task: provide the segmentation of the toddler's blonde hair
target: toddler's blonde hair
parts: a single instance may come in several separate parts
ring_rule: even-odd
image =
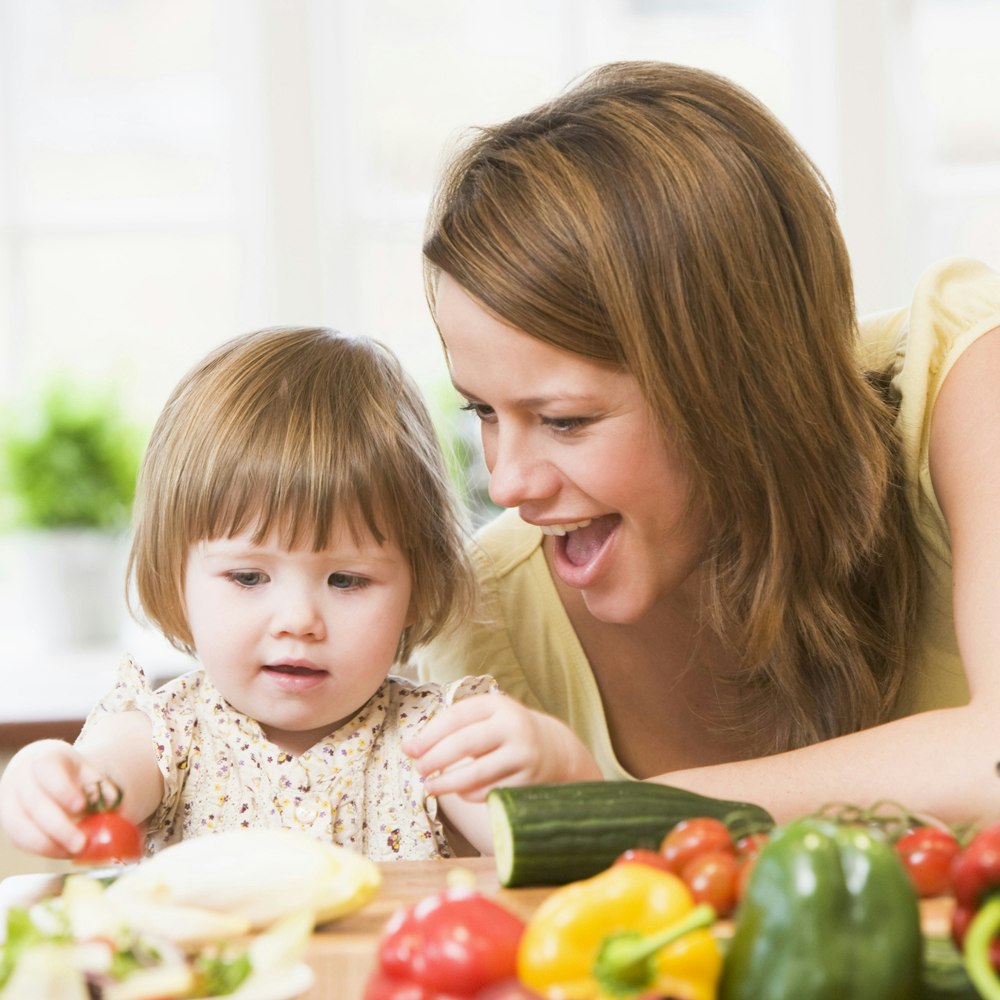
[[[473,577],[465,552],[466,523],[446,473],[434,427],[419,391],[390,350],[373,340],[346,336],[325,328],[271,328],[238,337],[215,349],[179,382],[155,426],[139,473],[128,572],[132,613],[142,612],[179,650],[194,653],[184,602],[184,577],[189,550],[195,542],[251,531],[256,542],[276,531],[283,544],[324,549],[334,529],[346,523],[355,535],[367,529],[379,544],[390,538],[407,556],[412,574],[414,623],[401,636],[399,659],[472,610]]]

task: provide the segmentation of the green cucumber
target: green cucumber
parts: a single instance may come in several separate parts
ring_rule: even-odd
[[[736,839],[750,832],[771,830],[775,820],[762,807],[748,803],[724,800],[656,783],[637,781],[595,781],[574,783],[495,788],[487,796],[498,879],[502,886],[559,885],[589,877],[607,868],[624,851],[631,848],[657,849],[666,833],[683,819],[705,816],[723,820]]]

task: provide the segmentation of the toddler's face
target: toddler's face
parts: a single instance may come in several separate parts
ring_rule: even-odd
[[[380,545],[366,532],[357,543],[344,523],[324,550],[286,549],[273,535],[259,545],[252,544],[251,533],[194,543],[188,557],[185,584],[185,605],[197,655],[214,684],[235,709],[259,721],[270,740],[291,753],[301,753],[350,718],[374,693],[392,667],[403,628],[411,622],[411,572],[402,550],[389,540]]]

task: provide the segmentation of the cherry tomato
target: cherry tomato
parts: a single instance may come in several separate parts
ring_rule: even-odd
[[[99,785],[88,793],[86,811],[77,826],[86,836],[85,846],[73,857],[77,862],[98,863],[129,863],[139,860],[143,854],[143,835],[138,827],[118,811],[122,796],[121,790],[108,781],[114,789],[114,799],[109,803],[105,797],[103,788]]]
[[[720,917],[729,916],[735,908],[737,900],[737,885],[741,866],[733,851],[713,850],[697,854],[684,866],[681,876],[696,903],[709,903]]]
[[[909,831],[896,841],[895,848],[912,880],[918,896],[924,898],[948,893],[950,887],[950,875],[952,862],[962,849],[956,837],[948,831],[932,826],[921,826]]]
[[[761,832],[756,832],[740,838],[736,843],[736,852],[739,859],[744,863],[754,859],[768,842],[768,834]]]
[[[709,817],[697,817],[678,822],[665,836],[660,846],[660,852],[676,874],[681,874],[687,863],[699,854],[711,851],[721,851],[735,854],[735,847],[728,829],[722,821]]]
[[[112,811],[87,813],[77,825],[88,837],[84,848],[73,857],[75,861],[91,863],[104,863],[108,862],[129,863],[139,860],[143,854],[143,837],[137,826],[120,813]]]
[[[664,856],[657,851],[644,848],[633,848],[625,851],[615,860],[613,864],[637,863],[642,864],[665,871],[672,871],[671,865]]]

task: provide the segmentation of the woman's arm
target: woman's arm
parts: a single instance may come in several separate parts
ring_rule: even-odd
[[[1000,328],[996,328],[965,350],[946,378],[933,413],[929,451],[932,481],[949,528],[953,566],[953,597],[956,634],[972,697],[969,705],[923,713],[861,732],[769,758],[669,773],[652,779],[709,794],[757,801],[781,820],[807,812],[830,800],[866,805],[881,799],[897,800],[913,811],[928,813],[952,822],[1000,818],[1000,494]]]

